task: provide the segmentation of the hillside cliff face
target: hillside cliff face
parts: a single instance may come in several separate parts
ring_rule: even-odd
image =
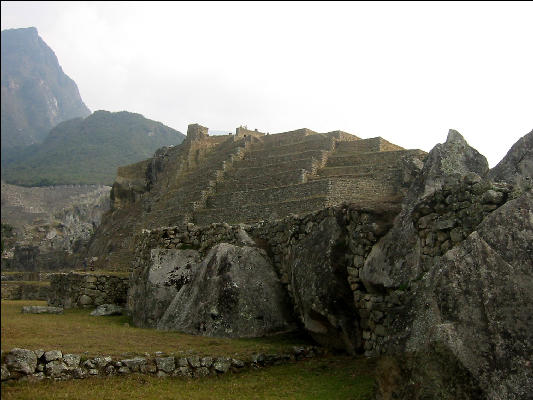
[[[50,131],[43,143],[28,146],[18,153],[18,160],[4,163],[2,170],[3,179],[9,183],[28,186],[43,186],[65,184],[98,184],[111,185],[116,178],[117,167],[149,158],[159,147],[176,145],[182,142],[184,135],[179,132],[160,123],[146,118],[139,114],[122,111],[114,113],[100,110],[95,112],[86,118],[79,118],[62,122]]]
[[[36,27],[5,30],[1,32],[1,135],[2,157],[7,149],[17,146],[23,146],[41,142],[52,127],[63,121],[74,118],[88,116],[90,112],[81,99],[76,83],[64,73],[54,52],[39,36]]]
[[[110,187],[105,186],[83,185],[60,186],[41,188],[27,188],[2,183],[1,192],[1,201],[2,223],[13,227],[15,238],[5,250],[2,256],[3,265],[14,270],[41,270],[60,269],[73,267],[77,260],[77,254],[82,250],[101,221],[102,215],[109,210],[109,195]]]

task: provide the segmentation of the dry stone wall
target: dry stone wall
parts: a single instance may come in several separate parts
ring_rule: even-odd
[[[334,218],[342,231],[342,238],[335,246],[343,248],[338,253],[336,262],[342,265],[345,282],[351,291],[360,334],[355,349],[367,355],[385,354],[395,349],[395,342],[388,337],[389,329],[402,318],[407,306],[408,286],[381,290],[365,286],[361,281],[360,272],[373,246],[389,229],[399,207],[363,208],[359,205],[339,205],[301,216],[294,215],[275,221],[267,221],[250,225],[230,225],[226,223],[216,223],[205,226],[189,225],[182,227],[169,227],[146,231],[137,238],[139,251],[136,262],[142,264],[141,258],[149,257],[150,249],[159,248],[195,249],[204,254],[217,243],[241,244],[243,231],[255,241],[256,245],[267,250],[281,281],[285,286],[293,301],[295,315],[302,315],[295,300],[297,295],[291,285],[292,263],[300,244],[316,233],[327,218]],[[443,188],[417,205],[414,215],[416,225],[424,244],[421,252],[430,261],[463,240],[481,221],[486,215],[496,209],[507,200],[511,189],[508,185],[483,181],[477,175]]]
[[[128,286],[128,278],[110,275],[100,275],[69,272],[71,273],[59,273],[51,276],[50,288],[48,304],[52,306],[68,308],[92,308],[104,304],[109,304],[126,305]]]
[[[48,282],[28,282],[6,281],[2,281],[1,288],[1,296],[2,300],[47,300],[50,292],[50,286]]]
[[[299,309],[295,300],[298,296],[291,285],[292,264],[291,259],[300,251],[298,246],[309,238],[318,235],[319,240],[330,241],[329,237],[320,238],[328,232],[321,233],[321,226],[326,220],[335,221],[342,235],[338,243],[332,244],[335,252],[333,262],[340,265],[342,278],[340,284],[350,295],[351,307],[357,307],[359,336],[353,352],[368,350],[367,354],[371,354],[377,335],[385,335],[384,325],[379,324],[383,316],[381,311],[374,312],[373,305],[384,300],[368,294],[358,278],[358,272],[373,245],[387,230],[391,226],[393,218],[398,209],[363,209],[347,205],[328,208],[303,216],[294,215],[275,221],[268,221],[252,225],[230,225],[226,223],[216,223],[206,226],[198,226],[191,223],[182,227],[169,227],[146,231],[137,237],[138,251],[132,277],[134,283],[137,269],[149,263],[152,249],[194,249],[205,255],[209,249],[219,243],[243,245],[243,237],[250,236],[257,246],[266,250],[274,265],[280,279],[293,300],[294,313],[302,318],[303,312]]]
[[[146,353],[142,356],[134,356],[120,358],[107,355],[88,356],[84,354],[65,354],[59,350],[32,350],[16,348],[2,354],[1,375],[2,382],[10,380],[29,381],[81,379],[98,376],[123,376],[136,373],[166,377],[200,378],[238,372],[298,361],[324,355],[324,349],[314,346],[293,347],[292,352],[266,354],[262,353],[257,353],[250,356],[241,357],[237,355],[219,356],[199,355],[181,356],[157,352],[152,355]]]

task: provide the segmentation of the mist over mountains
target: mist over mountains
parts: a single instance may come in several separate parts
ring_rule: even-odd
[[[149,158],[159,147],[177,145],[183,141],[183,134],[158,122],[147,119],[141,115],[124,111],[115,113],[101,110],[92,114],[82,101],[76,83],[64,73],[53,51],[39,36],[36,27],[2,30],[2,79],[1,133],[2,147],[2,179],[11,184],[29,186],[43,186],[67,184],[100,184],[111,185],[115,179],[117,167]]]
[[[97,111],[85,119],[79,118],[66,121],[53,128],[42,144],[31,145],[21,151],[14,160],[8,160],[2,168],[3,178],[9,183],[27,186],[40,186],[66,184],[99,184],[112,185],[116,176],[116,168],[121,165],[127,165],[151,157],[159,147],[180,144],[185,136],[181,133],[158,122],[147,119],[139,114],[124,112],[113,113],[106,111]]]
[[[82,100],[75,82],[64,73],[53,51],[39,36],[36,28],[9,29],[1,32],[1,143],[3,152],[15,146],[23,146],[42,142],[50,130],[60,122],[77,117],[85,117],[89,115],[90,111]]]

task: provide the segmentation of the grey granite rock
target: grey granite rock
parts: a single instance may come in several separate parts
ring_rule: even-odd
[[[28,375],[34,373],[37,365],[37,358],[34,352],[30,350],[18,348],[14,348],[6,354],[4,361],[7,367],[11,372],[15,372],[24,374]]]

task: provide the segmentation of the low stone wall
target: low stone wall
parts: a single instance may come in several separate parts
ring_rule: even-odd
[[[1,285],[1,300],[47,300],[50,292],[50,285],[46,282],[27,282],[7,281],[3,281]]]
[[[380,151],[380,143],[379,138],[371,138],[369,139],[362,139],[357,141],[345,142],[341,142],[337,144],[337,153],[346,152],[375,152]]]
[[[190,378],[197,378],[238,372],[253,368],[255,369],[275,365],[292,362],[324,355],[326,351],[320,347],[310,346],[292,348],[292,352],[273,354],[258,353],[248,357],[228,356],[196,356],[180,357],[172,354],[156,353],[152,356],[147,354],[143,357],[119,358],[103,355],[89,358],[78,354],[64,354],[59,350],[46,351],[41,350],[13,349],[9,352],[3,354],[1,368],[1,380],[37,381],[45,379],[63,380],[74,379],[81,379],[93,376],[127,375],[131,373],[137,373],[155,375],[159,377],[175,376]]]
[[[101,275],[69,272],[71,273],[61,273],[52,275],[48,303],[51,306],[70,308],[90,308],[105,304],[110,304],[125,305],[127,300],[128,282],[129,278],[110,275]]]
[[[270,135],[263,137],[263,149],[272,149],[273,147],[288,146],[293,145],[304,142],[310,142],[314,141],[318,139],[323,139],[322,137],[318,137],[312,133],[317,133],[305,128],[297,130]]]
[[[328,194],[328,206],[333,206],[348,201],[355,203],[359,203],[363,202],[368,203],[372,201],[379,203],[400,203],[404,195],[407,188],[402,191],[402,183],[399,176],[395,177],[385,177],[379,180],[372,177],[361,177],[356,180],[349,178],[330,178],[330,188]]]

